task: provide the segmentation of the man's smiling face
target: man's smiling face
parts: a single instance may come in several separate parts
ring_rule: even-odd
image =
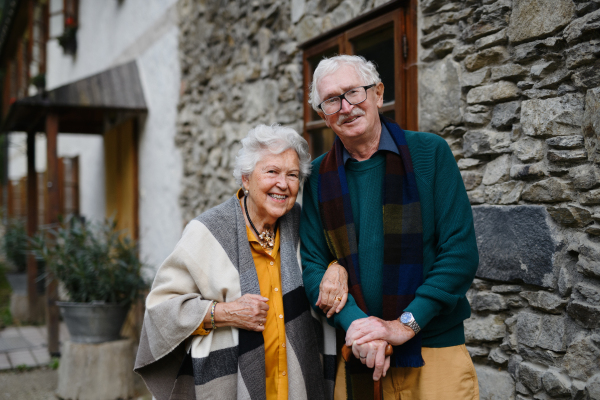
[[[359,137],[366,132],[371,132],[381,123],[378,114],[378,108],[383,105],[383,94],[384,88],[381,82],[374,87],[367,90],[367,99],[363,102],[356,105],[351,105],[345,100],[342,101],[342,107],[340,111],[331,115],[325,115],[321,112],[318,114],[324,119],[326,123],[342,140],[355,138]],[[319,83],[317,88],[321,101],[340,95],[353,88],[370,84],[370,82],[364,82],[357,73],[354,67],[350,65],[344,65],[336,71],[322,78]]]

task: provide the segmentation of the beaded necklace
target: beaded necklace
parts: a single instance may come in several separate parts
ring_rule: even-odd
[[[247,218],[251,226],[259,239],[259,243],[263,249],[268,250],[272,250],[274,246],[276,227],[274,231],[270,231],[266,230],[259,234],[249,215],[247,204],[247,197],[249,196],[244,196],[244,207]]]

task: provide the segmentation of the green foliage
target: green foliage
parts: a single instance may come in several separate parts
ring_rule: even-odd
[[[53,370],[57,370],[60,364],[60,359],[57,357],[52,357],[51,362],[50,360],[49,367]]]
[[[10,303],[10,299],[12,290],[8,281],[5,274],[6,272],[6,266],[2,263],[0,263],[0,328],[7,326],[12,325],[12,318],[9,307]]]
[[[19,364],[21,365],[17,365],[16,368],[18,372],[26,372],[32,369],[30,368],[32,367],[25,365],[27,364]]]
[[[43,90],[46,86],[46,78],[44,73],[40,73],[35,76],[31,78],[30,83],[38,88],[38,90]]]
[[[59,44],[63,49],[64,53],[74,55],[77,49],[77,41],[76,36],[78,28],[77,26],[65,26],[63,33],[59,36],[57,38]]]
[[[103,301],[109,303],[128,305],[137,298],[139,293],[148,286],[140,273],[143,265],[138,256],[137,243],[117,230],[115,221],[106,221],[101,224],[92,225],[74,217],[57,228],[39,234],[31,241],[34,253],[45,260],[47,270],[62,282],[72,301],[77,302]]]
[[[28,238],[24,223],[23,221],[16,219],[12,219],[7,222],[3,245],[7,260],[8,260],[17,268],[17,272],[26,272],[26,255],[28,243]]]
[[[0,328],[8,326],[11,326],[13,323],[12,314],[11,316],[10,310],[7,303],[6,307],[5,305],[4,305],[0,307]]]

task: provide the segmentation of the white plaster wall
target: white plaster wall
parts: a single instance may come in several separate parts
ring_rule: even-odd
[[[170,253],[179,239],[183,228],[182,216],[178,201],[181,188],[180,181],[183,169],[180,152],[175,146],[177,107],[179,97],[180,73],[178,54],[178,29],[175,24],[167,33],[139,58],[137,62],[145,92],[146,100],[149,112],[142,129],[139,145],[140,235],[140,248],[144,259],[154,271]]]
[[[80,0],[77,56],[65,56],[56,40],[51,40],[47,45],[48,55],[47,89],[52,89],[136,59],[148,108],[148,116],[140,124],[139,161],[139,180],[140,198],[139,211],[141,256],[154,272],[172,250],[181,235],[183,224],[178,202],[182,165],[180,152],[175,148],[174,141],[180,82],[180,70],[178,58],[178,36],[176,0],[102,0]],[[83,142],[79,135],[63,135],[59,136],[59,152],[65,151],[72,155],[80,154],[80,190],[82,211],[89,218],[103,217],[105,212],[104,165],[102,137],[97,143]],[[62,6],[62,0],[51,0],[52,7],[59,10]],[[59,30],[62,23],[58,21]]]
[[[8,146],[9,162],[8,179],[19,179],[27,175],[27,160],[26,156],[27,150],[27,135],[23,132],[13,132],[8,135]],[[39,133],[36,135],[35,146],[36,163],[35,166],[36,172],[42,172],[46,170],[46,139],[44,133]]]
[[[47,48],[49,66],[46,78],[48,90],[102,71],[112,66],[121,64],[134,58],[165,32],[157,26],[163,26],[165,21],[173,20],[176,13],[174,6],[177,0],[109,0],[80,0],[79,9],[79,26],[77,34],[78,48],[76,57],[65,56],[56,39],[49,41]],[[53,37],[62,32],[61,24],[50,24],[58,27],[51,30],[50,36]],[[51,0],[52,9],[62,9],[62,0]],[[55,22],[61,22],[59,17]]]
[[[57,141],[57,152],[60,157],[70,157],[79,156],[80,211],[89,221],[101,221],[104,219],[106,206],[105,199],[105,176],[103,139],[101,135],[67,134],[59,134]],[[45,149],[45,137],[42,136],[44,142],[43,146]]]
[[[8,135],[8,161],[9,165],[8,172],[8,178],[11,180],[19,179],[27,174],[27,164],[26,155],[27,151],[26,134],[21,132],[16,132]]]

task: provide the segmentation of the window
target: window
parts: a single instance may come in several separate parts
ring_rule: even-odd
[[[315,69],[322,58],[340,54],[360,55],[375,63],[385,88],[384,93],[384,102],[381,113],[395,120],[406,129],[417,129],[416,72],[416,25],[410,21],[416,21],[416,1],[406,1],[393,3],[405,6],[389,10],[389,4],[372,11],[375,16],[364,15],[329,34],[325,34],[303,46],[304,52],[304,134],[309,144],[312,156],[317,157],[331,148],[335,135],[308,103],[308,89]]]
[[[48,34],[48,6],[46,2],[42,1],[38,1],[33,6],[31,12],[31,20],[29,37],[31,38],[31,48],[30,52],[29,69],[30,82],[29,91],[30,96],[45,88],[46,56],[46,46]]]
[[[78,25],[79,0],[50,0],[50,36],[57,39],[65,54],[75,55],[77,48],[77,43],[76,36]]]
[[[20,21],[26,19],[26,23],[16,24],[9,36],[9,40],[6,44],[6,58],[2,66],[5,71],[2,84],[2,116],[6,115],[12,103],[21,98],[36,94],[45,84],[46,53],[48,10],[48,3],[43,0],[28,1],[24,6],[20,8],[16,18]]]
[[[79,195],[79,156],[73,157],[60,157],[58,165],[59,171],[58,181],[60,201],[60,215],[66,218],[71,216],[80,214]],[[27,217],[27,176],[17,179],[8,181],[8,202],[7,209],[9,218],[16,218],[26,221]],[[47,213],[48,207],[47,180],[47,176],[46,172],[38,172],[37,177],[38,213],[38,225],[40,226],[49,223]]]

